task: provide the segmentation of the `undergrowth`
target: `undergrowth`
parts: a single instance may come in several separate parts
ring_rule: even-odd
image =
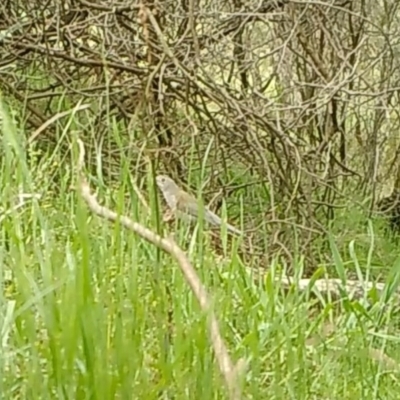
[[[28,161],[24,135],[2,111],[1,199],[2,203],[0,264],[3,288],[0,299],[1,351],[0,355],[1,381],[0,393],[7,399],[181,399],[221,399],[228,398],[209,343],[207,320],[176,265],[169,256],[120,226],[92,216],[73,188],[75,152]],[[213,299],[214,308],[233,359],[244,358],[248,363],[242,380],[244,399],[397,399],[400,391],[398,370],[387,362],[371,359],[370,348],[389,355],[396,364],[400,361],[397,311],[390,304],[399,283],[399,262],[396,244],[382,234],[382,221],[365,221],[362,210],[343,210],[331,228],[330,265],[322,265],[334,277],[350,271],[358,278],[379,276],[387,285],[385,304],[378,298],[367,304],[364,299],[333,301],[317,300],[309,293],[294,288],[285,292],[273,276],[285,272],[278,259],[272,262],[262,279],[257,281],[247,272],[258,265],[244,265],[232,246],[224,257],[215,253],[207,232],[195,236],[183,225],[174,235],[184,247]],[[121,165],[118,188],[107,188],[100,176],[90,178],[98,194],[99,201],[153,229],[169,230],[156,216],[156,189],[151,186],[151,170],[139,184],[149,200],[150,212],[144,208],[132,186],[132,171]],[[23,206],[16,208],[18,193],[40,193],[40,199],[26,199]],[[49,180],[49,173],[56,174],[58,184],[55,188]],[[323,330],[329,325],[335,327],[328,336]],[[294,270],[303,268],[300,256]]]

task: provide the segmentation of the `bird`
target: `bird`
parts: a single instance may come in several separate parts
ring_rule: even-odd
[[[162,193],[165,200],[172,211],[176,214],[184,219],[195,220],[199,217],[199,204],[196,198],[195,198],[180,188],[173,179],[165,175],[156,175],[156,183]],[[203,215],[206,222],[214,226],[222,226],[222,219],[206,207],[204,207]],[[231,233],[239,235],[243,235],[243,232],[229,224],[226,224],[227,230]]]

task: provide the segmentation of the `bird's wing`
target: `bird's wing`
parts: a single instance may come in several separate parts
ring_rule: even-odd
[[[188,214],[189,216],[198,217],[198,204],[197,200],[185,192],[181,191],[177,197],[177,209],[182,212]]]
[[[182,191],[178,197],[177,208],[179,211],[187,214],[192,217],[197,218],[199,217],[199,204],[198,200],[187,193]],[[203,218],[208,222],[214,225],[218,225],[221,221],[218,216],[217,216],[206,207],[203,204]]]
[[[182,191],[177,198],[177,210],[186,215],[192,218],[197,219],[199,215],[198,209],[199,205],[198,201],[193,197],[187,193]],[[216,226],[220,226],[222,222],[221,218],[204,206],[203,211],[204,212],[203,216],[205,221],[212,225]],[[243,233],[236,228],[229,224],[227,224],[227,229],[231,232],[240,235]]]

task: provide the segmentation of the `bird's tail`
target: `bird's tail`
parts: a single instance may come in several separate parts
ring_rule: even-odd
[[[227,229],[232,233],[239,235],[243,235],[243,232],[240,230],[236,228],[229,224],[227,224]]]
[[[216,226],[220,226],[222,225],[222,221],[220,217],[219,217],[215,214],[209,210],[207,210],[207,216],[211,224]],[[226,225],[229,232],[239,235],[241,235],[244,233],[231,225],[227,223]]]

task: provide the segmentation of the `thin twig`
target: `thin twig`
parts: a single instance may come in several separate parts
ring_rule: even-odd
[[[0,216],[0,223],[9,215],[21,208],[26,204],[26,200],[29,200],[34,199],[39,200],[41,197],[41,195],[36,193],[31,194],[27,193],[21,193],[17,195],[18,203],[14,205],[10,208],[4,211]]]
[[[42,124],[39,128],[35,130],[29,138],[28,140],[28,144],[31,144],[40,134],[42,132],[47,128],[53,123],[58,120],[70,114],[74,115],[76,112],[85,110],[89,108],[91,106],[88,104],[80,104],[78,103],[73,109],[55,114],[55,115]]]

